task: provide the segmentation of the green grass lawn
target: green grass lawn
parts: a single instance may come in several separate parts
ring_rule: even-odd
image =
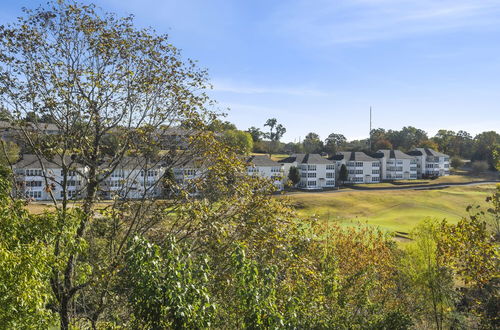
[[[275,161],[283,159],[289,157],[289,155],[287,154],[272,154],[271,159]],[[252,155],[265,155],[269,156],[269,154],[261,153],[252,153]]]
[[[378,227],[384,230],[408,232],[416,225],[427,217],[441,219],[445,218],[451,222],[455,222],[466,215],[466,206],[470,204],[486,205],[485,198],[493,192],[495,185],[481,185],[483,186],[454,187],[438,190],[431,190],[381,191],[348,191],[336,193],[300,193],[287,196],[297,208],[299,215],[306,217],[316,216],[322,221],[335,221],[343,225],[350,225],[360,223]]]
[[[445,176],[433,180],[429,179],[405,180],[399,180],[392,182],[388,182],[365,184],[356,184],[355,186],[365,187],[369,188],[386,187],[395,187],[407,185],[417,185],[421,186],[428,185],[440,184],[457,183],[465,183],[475,181],[492,181],[500,179],[497,172],[490,172],[479,174],[473,174],[464,171],[460,171],[453,175]]]

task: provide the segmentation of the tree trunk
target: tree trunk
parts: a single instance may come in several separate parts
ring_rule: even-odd
[[[68,330],[70,322],[69,317],[69,301],[66,294],[65,293],[61,300],[59,313],[60,319],[60,326],[61,330]]]

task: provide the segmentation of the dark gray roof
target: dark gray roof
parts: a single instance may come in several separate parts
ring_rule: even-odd
[[[299,164],[331,164],[332,162],[318,154],[294,154],[284,159],[277,161],[280,163],[292,163],[296,162]]]
[[[330,159],[334,160],[338,160],[355,161],[378,161],[378,159],[371,157],[367,155],[363,152],[353,152],[350,151],[346,152],[338,152],[337,154],[330,158]]]
[[[379,158],[386,157],[384,158],[393,159],[414,159],[413,157],[399,150],[394,150],[382,149],[384,150],[379,150],[377,151],[377,155],[375,155],[376,159],[380,157],[378,155],[382,156]]]
[[[36,155],[32,154],[23,154],[20,160],[14,164],[14,167],[19,169],[26,168],[41,168],[41,164],[43,164],[43,167],[48,169],[51,168],[58,168],[62,167],[62,158],[59,156],[55,156],[54,158],[50,159],[43,158],[39,159]],[[81,165],[72,160],[70,156],[65,156],[64,161],[67,167],[70,164],[75,167],[81,167]]]
[[[415,149],[407,153],[410,155],[415,156],[427,155],[425,156],[443,157],[447,157],[449,156],[445,154],[434,150],[430,148],[415,148]]]
[[[280,164],[279,163],[274,161],[267,156],[265,155],[252,155],[246,159],[246,162],[252,164],[256,166],[280,166]]]

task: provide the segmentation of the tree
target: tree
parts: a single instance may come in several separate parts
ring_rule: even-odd
[[[493,152],[496,146],[500,144],[500,135],[494,131],[487,131],[489,132],[484,132],[475,136],[474,139],[474,151],[471,160],[483,160],[488,162],[489,166],[493,169],[495,166],[493,159]]]
[[[307,153],[318,153],[322,152],[323,144],[318,134],[312,132],[307,134],[303,142],[304,150]]]
[[[455,149],[454,149],[456,134],[454,131],[441,129],[437,133],[432,139],[438,146],[438,150],[442,152],[453,156],[457,154]]]
[[[464,163],[463,160],[458,157],[452,157],[450,161],[450,165],[455,169],[458,169],[463,166]]]
[[[440,149],[437,143],[430,139],[429,139],[421,142],[420,147],[425,148],[429,148],[434,150],[439,151]]]
[[[58,1],[33,10],[26,9],[23,16],[14,24],[0,27],[0,98],[2,106],[12,113],[28,145],[40,159],[59,159],[64,173],[74,169],[76,163],[84,164],[88,170],[81,174],[84,178],[83,200],[80,211],[70,212],[67,196],[59,203],[53,198],[59,226],[51,241],[53,256],[58,266],[51,270],[51,286],[62,329],[68,329],[73,317],[84,317],[73,312],[86,313],[86,319],[96,320],[102,312],[102,305],[109,295],[108,285],[113,281],[117,261],[122,257],[126,240],[148,222],[152,227],[152,218],[147,216],[141,204],[137,204],[134,212],[114,219],[115,228],[128,229],[113,234],[105,241],[90,229],[100,221],[94,221],[98,188],[131,151],[145,158],[142,167],[150,166],[156,162],[174,163],[181,155],[174,153],[159,155],[154,160],[145,156],[162,143],[161,130],[178,124],[194,132],[190,138],[192,148],[181,157],[189,158],[191,153],[200,153],[195,146],[203,137],[211,137],[204,129],[203,118],[214,116],[204,109],[209,97],[204,92],[206,85],[206,73],[197,69],[192,61],[184,61],[165,35],[157,35],[151,29],[139,30],[134,27],[132,17],[119,18],[112,14],[100,14],[93,5],[83,5]],[[26,126],[26,120],[37,123],[44,116],[51,119],[59,131],[59,135],[46,135],[36,125]],[[103,144],[105,136],[119,133],[118,145],[113,156],[109,157]],[[69,177],[65,174],[59,184],[66,192]],[[141,200],[143,205],[148,204],[146,188]],[[108,249],[115,253],[106,255],[101,252]],[[90,252],[95,254],[93,259],[85,257]],[[176,145],[168,145],[165,149],[174,149]]]
[[[430,321],[434,323],[434,329],[441,329],[445,328],[454,306],[455,296],[452,273],[443,262],[438,246],[440,231],[439,233],[440,226],[434,221],[427,219],[426,221],[415,228],[412,234],[413,241],[405,246],[405,251],[406,255],[402,261],[401,270],[407,280],[410,287],[406,289],[411,292],[413,304],[422,310],[422,318],[426,319],[430,317]]]
[[[11,184],[10,171],[6,168],[0,165],[0,284],[0,301],[1,305],[0,312],[0,324],[6,328],[33,328],[34,326],[47,328],[56,321],[55,314],[45,307],[50,303],[51,295],[49,280],[51,269],[51,251],[47,247],[47,241],[52,241],[56,222],[53,216],[44,215],[38,216],[30,215],[26,209],[23,201],[10,199]],[[38,235],[33,235],[34,231]]]
[[[291,166],[289,170],[288,177],[288,179],[292,182],[293,186],[296,186],[300,181],[300,174],[298,168],[294,166]]]
[[[207,129],[212,131],[215,132],[223,132],[229,130],[237,130],[237,127],[232,123],[228,121],[223,121],[219,119],[214,119],[208,124]]]
[[[347,141],[344,135],[341,134],[331,133],[327,138],[325,141],[325,151],[331,156],[335,155],[346,143]]]
[[[13,142],[0,140],[0,166],[4,166],[9,167],[13,164],[19,159],[20,153],[20,149],[18,145]]]
[[[488,170],[488,163],[485,161],[474,161],[471,163],[472,171],[475,173],[482,173]]]
[[[388,140],[390,141],[394,148],[399,148],[405,151],[410,150],[421,145],[424,141],[428,140],[427,133],[424,131],[411,126],[404,127],[399,131],[389,130],[386,135]]]
[[[186,252],[186,248],[172,237],[168,237],[162,246],[150,242],[143,238],[135,237],[129,244],[126,255],[126,266],[122,275],[122,284],[125,288],[128,301],[136,318],[134,328],[174,328],[178,329],[193,328],[208,328],[215,315],[215,305],[209,295],[209,291],[207,287],[210,271],[208,264],[203,258],[197,260]]]
[[[265,135],[260,129],[253,126],[247,130],[247,131],[252,137],[253,142],[260,142],[264,136]]]
[[[377,140],[374,145],[376,150],[384,149],[389,150],[393,149],[393,147],[389,140],[385,139],[379,139],[381,140]]]
[[[282,136],[286,133],[286,129],[283,125],[278,123],[276,118],[270,118],[272,119],[268,119],[264,125],[264,127],[269,127],[269,132],[265,133],[265,137],[270,141],[269,148],[269,154],[271,155],[276,149],[279,142]]]
[[[339,173],[339,180],[343,185],[344,183],[344,182],[348,180],[348,173],[347,168],[344,163],[343,165],[342,163]]]
[[[253,147],[253,141],[251,135],[247,132],[236,130],[227,130],[223,132],[223,141],[234,150],[237,154],[248,154],[252,151]]]

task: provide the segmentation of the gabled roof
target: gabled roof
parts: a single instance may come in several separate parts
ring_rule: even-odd
[[[384,157],[388,159],[413,159],[415,158],[399,150],[395,150],[381,149],[383,150],[378,150],[376,155],[375,156],[376,158],[380,158]]]
[[[434,150],[435,149],[427,148],[415,148],[415,149],[407,153],[410,155],[415,156],[422,156],[422,155],[438,157],[447,157],[449,156],[445,154]]]
[[[277,161],[280,163],[292,163],[296,162],[299,164],[331,164],[332,162],[318,154],[294,154],[284,159]]]
[[[14,167],[19,169],[26,168],[41,168],[41,163],[44,168],[50,169],[61,168],[62,166],[62,159],[59,155],[51,159],[41,158],[39,159],[36,155],[32,154],[23,154],[20,160],[14,164]],[[72,164],[72,167],[81,167],[84,166],[72,160],[70,156],[64,156],[64,163],[67,165]]]
[[[281,164],[272,160],[268,156],[264,155],[253,155],[249,157],[246,160],[247,163],[252,164],[256,166],[266,166],[279,167]]]
[[[350,151],[346,152],[339,152],[335,155],[330,158],[330,159],[334,160],[338,160],[355,161],[378,161],[378,159],[371,157],[367,155],[363,152],[357,152]]]

